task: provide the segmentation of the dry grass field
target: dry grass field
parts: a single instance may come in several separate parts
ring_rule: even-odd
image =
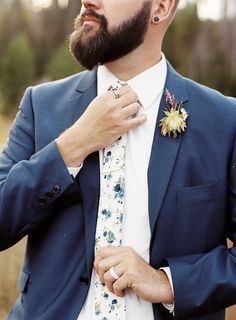
[[[2,117],[0,113],[0,150],[1,150],[6,140],[8,133],[11,122],[11,120],[9,119],[3,118],[3,115]]]
[[[15,246],[5,251],[0,253],[0,319],[3,320],[7,319],[7,315],[18,294],[17,285],[16,286],[19,272],[21,268],[22,262],[25,246],[25,239]],[[12,121],[11,119],[5,119],[0,114],[0,150],[2,149],[7,137],[10,125]]]
[[[0,320],[6,320],[10,309],[12,305],[16,299],[18,294],[17,285],[17,279],[21,268],[24,251],[25,245],[25,239],[13,247],[3,252],[0,252]],[[6,140],[11,120],[5,119],[0,116],[0,150],[1,150]],[[227,320],[236,320],[236,306],[228,309],[227,312]]]

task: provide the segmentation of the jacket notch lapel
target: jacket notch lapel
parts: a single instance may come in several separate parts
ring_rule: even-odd
[[[95,69],[91,71],[85,71],[81,76],[76,86],[73,90],[73,92],[69,99],[69,115],[71,123],[72,124],[77,121],[79,117],[83,114],[88,106],[96,96],[97,94],[97,77],[96,70],[98,69]]]

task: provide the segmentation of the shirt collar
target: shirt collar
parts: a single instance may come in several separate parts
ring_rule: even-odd
[[[150,68],[139,74],[133,78],[127,81],[131,88],[136,92],[138,96],[140,101],[144,108],[148,107],[163,91],[166,79],[167,73],[167,65],[165,56],[162,52],[162,57],[160,61],[156,64]],[[103,65],[98,67],[97,75],[98,83],[98,95],[105,93],[111,85],[115,85],[115,84],[118,79],[110,72],[106,66]]]

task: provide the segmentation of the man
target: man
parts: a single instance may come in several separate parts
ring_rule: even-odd
[[[84,0],[70,42],[72,54],[90,70],[63,80],[30,88],[26,91],[7,143],[0,159],[1,198],[0,207],[0,246],[3,251],[28,234],[28,241],[24,264],[19,280],[20,295],[8,319],[40,320],[140,319],[224,319],[224,309],[236,302],[236,250],[226,248],[226,238],[235,239],[236,217],[236,180],[235,165],[236,101],[225,97],[215,91],[199,85],[178,75],[166,61],[161,51],[162,40],[177,8],[178,0]],[[111,186],[114,172],[118,172],[119,183]],[[115,167],[103,169],[112,162]],[[111,222],[117,212],[118,216]]]

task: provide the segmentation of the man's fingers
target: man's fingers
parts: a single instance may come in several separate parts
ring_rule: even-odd
[[[131,119],[128,119],[126,122],[126,131],[129,131],[130,129],[134,129],[138,127],[147,121],[146,115],[142,114],[140,115],[139,115]]]
[[[100,260],[97,264],[95,268],[97,273],[98,273],[99,277],[102,282],[105,282],[104,276],[106,272],[109,272],[109,270],[112,266],[117,265],[120,263],[121,257],[117,255],[115,256],[111,256]]]
[[[141,107],[139,103],[137,102],[135,102],[131,104],[123,108],[122,108],[121,112],[125,119],[127,119],[128,118],[136,115]]]
[[[107,287],[110,292],[114,293],[113,286],[113,285],[116,280],[112,275],[110,271],[110,268],[108,271],[104,273],[104,283],[105,283]],[[115,265],[117,266],[113,267],[114,272],[120,277],[123,274],[122,267],[121,265]]]
[[[98,253],[95,257],[94,264],[95,271],[96,270],[97,272],[98,266],[99,261],[103,259],[103,257],[100,253],[99,255],[99,251]]]
[[[114,92],[113,91],[109,91],[105,93],[102,97],[108,98],[107,102],[111,102],[117,106],[117,108],[121,108],[120,109],[131,104],[135,102],[138,102],[138,97],[137,95],[130,87],[126,86],[121,88],[115,89],[119,91],[115,91],[121,96],[118,98],[116,98],[116,96]]]
[[[114,90],[116,91],[116,93],[115,92],[113,92],[113,90],[110,87],[107,93],[112,99],[117,99],[117,100],[119,99],[124,95],[127,93],[132,90],[128,85],[125,85],[118,88]],[[116,98],[116,93],[121,97],[119,98],[118,99]]]
[[[117,280],[113,283],[113,290],[114,294],[118,296],[119,297],[124,297],[125,295],[125,291],[124,291],[127,287],[128,289],[128,283],[126,275],[125,274],[123,275]]]
[[[133,249],[129,247],[119,246],[120,247],[112,246],[106,246],[108,247],[103,247],[99,249],[98,254],[100,256],[103,258],[109,257],[109,256],[122,253],[127,252],[127,250],[131,250]]]
[[[118,255],[114,255],[104,258],[98,262],[97,267],[97,269],[101,269],[105,271],[109,270],[110,267],[111,269],[111,267],[120,263],[121,257]]]
[[[128,90],[130,91],[128,91],[118,99],[117,98],[117,102],[120,108],[123,108],[133,103],[138,102],[138,98],[139,99],[136,93],[131,89]]]

